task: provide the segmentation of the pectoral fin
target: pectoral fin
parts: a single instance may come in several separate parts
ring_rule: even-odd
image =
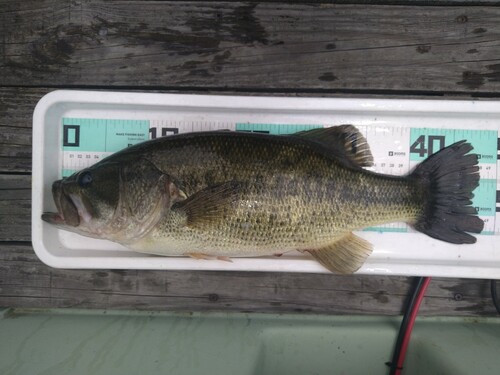
[[[238,197],[241,186],[238,182],[231,181],[215,186],[206,188],[196,193],[184,200],[173,205],[171,210],[178,210],[184,212],[187,217],[187,226],[194,227],[206,226],[212,224],[216,221],[220,220],[233,209],[233,205]]]
[[[372,245],[367,241],[351,233],[336,241],[329,245],[319,249],[313,249],[307,250],[317,261],[330,271],[341,274],[351,274],[358,270],[364,263],[372,251]]]

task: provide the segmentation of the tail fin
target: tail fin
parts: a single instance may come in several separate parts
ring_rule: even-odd
[[[474,149],[471,144],[464,141],[460,141],[449,146],[432,155],[420,164],[411,175],[415,182],[421,185],[423,189],[425,204],[423,213],[414,225],[415,229],[437,239],[456,244],[471,244],[476,242],[476,238],[465,232],[479,233],[483,230],[484,222],[477,215],[475,208],[471,206],[473,195],[472,191],[479,185],[479,178],[478,156],[474,154],[466,154]]]

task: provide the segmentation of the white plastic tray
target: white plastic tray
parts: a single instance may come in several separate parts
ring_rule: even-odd
[[[243,122],[265,123],[336,124],[349,123],[368,126],[387,125],[439,127],[500,130],[500,102],[425,100],[350,99],[220,96],[79,91],[54,91],[41,99],[34,112],[33,129],[32,241],[35,251],[43,262],[53,267],[65,268],[116,269],[151,269],[275,271],[323,273],[328,272],[309,256],[296,253],[286,254],[279,258],[236,258],[231,262],[210,260],[197,260],[181,257],[159,257],[133,252],[109,241],[91,239],[57,229],[41,220],[41,213],[56,210],[51,193],[51,183],[61,177],[61,164],[62,118],[141,119],[163,119],[173,116],[191,121],[228,121],[236,117]],[[497,244],[499,236],[477,236],[478,242],[474,245],[450,245],[418,233],[395,233],[359,232],[358,234],[374,244],[374,252],[357,273],[482,278],[500,278],[500,248]]]

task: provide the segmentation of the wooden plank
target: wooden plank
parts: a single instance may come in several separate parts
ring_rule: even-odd
[[[222,272],[141,271],[129,270],[65,270],[49,268],[38,260],[30,245],[0,243],[0,306],[49,308],[54,307],[103,308],[151,310],[200,311],[298,312],[340,314],[383,314],[392,315],[400,313],[410,287],[411,279],[402,277],[344,276],[307,274]],[[488,291],[488,282],[483,280],[433,279],[422,307],[422,315],[495,315]]]
[[[32,121],[34,108],[39,99],[50,90],[46,88],[38,89],[28,89],[16,87],[9,88],[0,88],[0,173],[5,172],[31,172],[31,167]]]
[[[20,87],[0,87],[0,126],[14,128],[25,128],[31,131],[33,114],[36,104],[40,98],[51,90],[47,88],[34,88],[28,89]]]
[[[1,2],[0,15],[4,29],[0,58],[0,85],[27,86],[88,86],[180,88],[185,87],[243,90],[311,90],[387,92],[392,90],[408,92],[429,92],[437,90],[453,93],[474,93],[496,95],[500,92],[500,7],[379,6],[318,4],[258,3],[103,1],[45,1]]]
[[[0,175],[0,194],[5,194],[9,190],[31,190],[31,176],[25,175]]]
[[[21,157],[8,157],[0,156],[0,173],[7,172],[27,172],[31,171],[31,158]],[[8,153],[13,154],[17,152],[24,153],[25,150],[23,150],[18,147],[9,147],[5,146]]]
[[[21,175],[4,175],[0,174],[0,241],[31,241],[31,176]]]

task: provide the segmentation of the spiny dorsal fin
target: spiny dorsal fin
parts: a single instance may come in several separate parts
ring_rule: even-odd
[[[294,135],[317,142],[330,149],[340,157],[343,157],[353,164],[360,167],[369,167],[373,165],[373,157],[365,137],[360,132],[354,125],[341,125],[336,127],[314,129],[295,133]]]
[[[223,219],[226,214],[230,211],[233,204],[236,200],[241,187],[240,183],[234,181],[230,181],[222,184],[206,188],[194,194],[183,201],[177,203],[172,206],[172,210],[176,210],[183,211],[187,217],[187,225],[190,227],[196,227],[209,225],[216,221]]]
[[[319,249],[313,249],[307,250],[317,261],[330,271],[341,274],[351,274],[358,270],[363,265],[367,258],[372,252],[372,245],[367,241],[351,233],[350,233],[331,244]]]

